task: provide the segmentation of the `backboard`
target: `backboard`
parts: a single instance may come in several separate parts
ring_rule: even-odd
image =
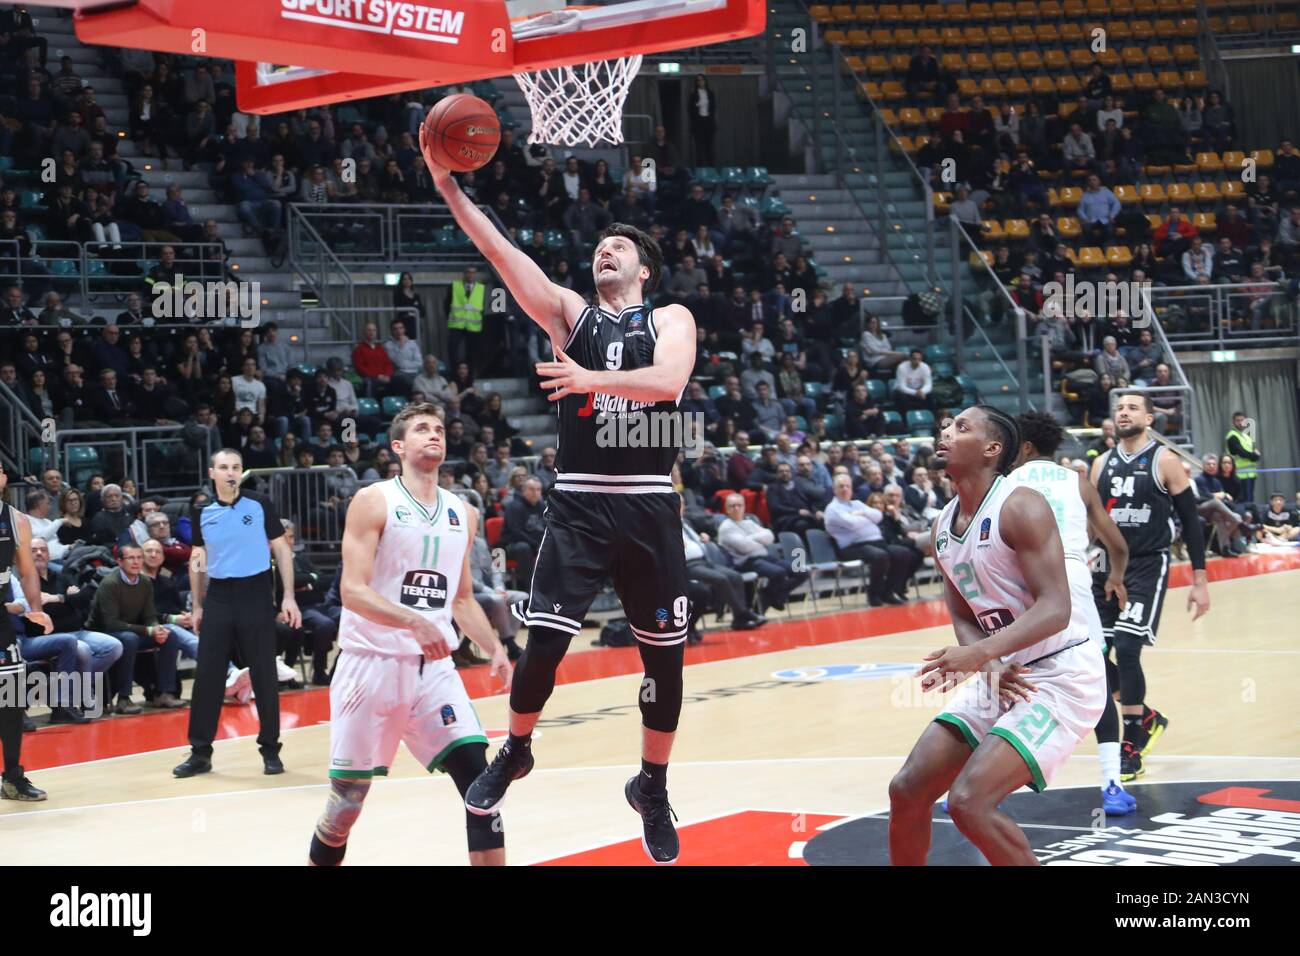
[[[145,0],[128,0],[105,6],[95,0],[56,1],[56,5],[77,8],[74,24],[81,41],[237,60],[237,99],[240,110],[264,115],[322,104],[542,70],[546,68],[725,42],[761,33],[765,24],[765,0],[592,0],[568,6],[561,0],[403,0]]]

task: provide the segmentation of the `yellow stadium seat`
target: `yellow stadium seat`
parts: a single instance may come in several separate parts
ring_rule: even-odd
[[[1000,98],[1006,95],[1006,90],[1004,85],[1000,79],[996,77],[986,77],[980,81],[980,91],[982,96],[994,98]]]
[[[1133,73],[1132,78],[1135,88],[1140,91],[1149,92],[1157,88],[1158,85],[1154,74],[1144,71]]]
[[[890,80],[882,83],[882,93],[886,101],[896,102],[905,98],[906,92],[901,81]]]
[[[989,241],[996,242],[1005,239],[1002,228],[1001,223],[996,220],[986,220],[981,225],[981,230],[984,238]]]
[[[1097,62],[1098,60],[1108,72],[1121,69],[1123,64],[1120,53],[1113,47],[1108,47],[1096,55]]]
[[[1113,191],[1122,205],[1132,205],[1139,202],[1139,196],[1136,187],[1132,185],[1125,185],[1121,184],[1114,187]]]
[[[1026,72],[1031,72],[1039,70],[1043,68],[1043,61],[1038,51],[1032,50],[1022,50],[1017,56],[1017,63],[1021,71]]]
[[[1077,71],[1082,72],[1089,72],[1094,58],[1090,49],[1074,47],[1069,52],[1069,56],[1070,66]]]
[[[936,106],[930,106],[925,109],[925,117],[928,126],[937,126],[940,122],[944,111],[944,107]]]
[[[1133,4],[1135,13],[1140,16],[1152,16],[1158,12],[1158,8],[1156,0],[1134,0]]]
[[[1199,181],[1193,184],[1193,192],[1198,202],[1214,204],[1222,200],[1223,196],[1219,189],[1217,182],[1211,181]]]
[[[937,29],[928,27],[921,27],[916,30],[918,44],[934,47],[940,46],[940,36]]]
[[[1199,57],[1194,46],[1187,44],[1177,44],[1174,48],[1173,54],[1176,62],[1181,65],[1191,64],[1199,62]]]
[[[1078,107],[1076,102],[1060,102],[1057,108],[1057,115],[1063,119],[1068,117],[1077,111]]]
[[[1181,204],[1185,205],[1194,201],[1194,196],[1190,185],[1182,182],[1175,182],[1170,185],[1167,190],[1167,197],[1169,202]]]
[[[898,126],[898,118],[893,109],[887,108],[880,108],[879,115],[886,126],[893,128]]]
[[[1013,42],[1017,45],[1027,44],[1031,44],[1035,42],[1034,32],[1033,27],[1026,24],[1016,23],[1010,28]]]
[[[1155,32],[1157,37],[1164,40],[1169,40],[1174,39],[1177,35],[1177,30],[1175,22],[1171,19],[1157,19],[1154,25]]]
[[[894,41],[896,46],[902,47],[910,49],[916,47],[918,43],[916,31],[910,27],[900,27],[895,29],[894,34]]]
[[[1217,224],[1215,212],[1196,212],[1192,217],[1192,223],[1202,235],[1217,231]]]
[[[1105,253],[1108,266],[1115,268],[1126,268],[1132,263],[1132,255],[1128,246],[1113,246],[1107,248]]]
[[[1231,150],[1222,153],[1222,159],[1224,170],[1231,173],[1239,171],[1242,167],[1245,155],[1242,151]]]
[[[1139,186],[1139,194],[1144,205],[1153,206],[1159,206],[1164,204],[1167,200],[1164,188],[1161,183],[1144,183]]]
[[[1027,240],[1030,235],[1030,229],[1027,221],[1022,219],[1006,220],[1003,224],[1003,232],[1007,239],[1015,241],[1020,241]]]
[[[1238,34],[1251,32],[1251,26],[1248,16],[1232,15],[1227,18],[1226,26],[1224,32],[1231,34]]]
[[[1183,77],[1183,85],[1190,91],[1206,90],[1207,86],[1207,80],[1204,72],[1200,70],[1193,70],[1184,72]]]
[[[898,110],[899,122],[902,127],[914,129],[924,126],[924,119],[920,110],[913,107],[903,107]]]
[[[1039,14],[1042,19],[1051,20],[1059,20],[1063,15],[1061,5],[1055,0],[1043,0],[1038,5]]]
[[[958,92],[961,98],[967,99],[979,94],[980,88],[980,84],[972,78],[962,77],[957,79]]]
[[[1241,200],[1246,196],[1244,185],[1239,179],[1226,179],[1220,186],[1222,195],[1225,200]]]
[[[986,267],[991,267],[994,260],[993,254],[988,251],[972,251],[968,258],[969,265],[973,268],[978,268],[982,265]]]
[[[955,3],[951,4],[936,4],[940,7],[938,19],[961,24],[969,21],[971,17],[968,6],[964,3]]]
[[[1120,20],[1114,20],[1106,23],[1105,27],[1107,42],[1111,44],[1121,41],[1128,41],[1131,37],[1131,32],[1127,22]]]
[[[967,46],[981,47],[987,44],[988,41],[986,33],[982,26],[974,25],[968,25],[963,28],[963,37]]]
[[[1133,88],[1131,80],[1126,73],[1120,72],[1112,75],[1112,89],[1114,93],[1122,98],[1125,93],[1131,92]]]
[[[989,22],[992,18],[992,13],[991,6],[987,3],[970,3],[968,10],[968,20],[974,22]]]
[[[1055,23],[1038,23],[1033,28],[1035,41],[1042,45],[1053,45],[1061,41],[1058,28]]]
[[[1153,232],[1161,226],[1163,222],[1163,218],[1158,214],[1151,214],[1147,214],[1147,218],[1150,230]]]
[[[931,23],[952,22],[953,18],[946,13],[944,5],[937,3],[924,4],[923,10],[926,21]]]
[[[960,26],[945,26],[940,29],[941,39],[941,45],[946,48],[954,48],[962,46],[964,42]],[[957,57],[960,63],[961,54],[953,53],[949,53],[944,56],[953,56]]]
[[[1014,99],[1024,99],[1029,97],[1031,92],[1028,82],[1022,76],[1012,76],[1006,82],[1006,87],[1008,96]]]
[[[1086,15],[1087,11],[1084,0],[1064,0],[1063,5],[1063,16],[1068,19],[1081,19]]]
[[[836,5],[831,7],[832,19],[838,23],[849,23],[854,21],[854,13],[853,8],[849,5]]]
[[[962,72],[965,68],[965,62],[962,54],[949,52],[943,54],[940,58],[941,69],[945,72],[951,74],[957,74]]]
[[[1057,72],[1068,70],[1069,64],[1067,55],[1060,49],[1053,48],[1045,51],[1043,57],[1047,69],[1052,72]]]
[[[814,5],[810,7],[810,14],[813,20],[821,25],[833,21],[833,15],[829,6],[825,5]]]
[[[1187,17],[1176,20],[1175,29],[1175,35],[1180,38],[1185,39],[1194,39],[1198,34],[1199,27],[1196,18]]]
[[[875,102],[879,102],[883,99],[879,84],[875,82],[868,81],[858,85],[858,95],[860,99],[864,96],[868,97]]]
[[[865,74],[865,65],[861,58],[855,55],[845,56],[842,62],[843,69],[855,75]]]
[[[1040,17],[1040,13],[1038,4],[1032,0],[1020,0],[1015,5],[1015,18],[1019,20],[1036,20]]]
[[[846,45],[851,48],[858,49],[862,49],[871,46],[870,35],[868,31],[860,29],[849,30]]]
[[[1076,23],[1070,23],[1066,22],[1060,26],[1059,34],[1061,42],[1070,45],[1075,45],[1083,43],[1084,34],[1080,25]]]
[[[1146,65],[1146,58],[1144,48],[1137,46],[1126,46],[1121,51],[1122,60],[1126,67],[1140,67]]]
[[[865,71],[872,76],[881,76],[890,73],[890,65],[888,60],[883,55],[877,54],[869,54],[864,59]]]
[[[891,140],[891,150],[896,153],[901,151],[910,154],[916,148],[911,137],[904,135],[898,135],[895,140]]]
[[[899,75],[905,75],[908,69],[910,62],[910,54],[904,53],[895,53],[890,56],[890,63],[892,72]]]
[[[919,24],[925,22],[925,18],[923,7],[919,4],[903,4],[900,9],[900,14],[903,21],[910,24]]]
[[[1076,239],[1082,234],[1081,224],[1076,217],[1059,217],[1056,224],[1058,235],[1063,239],[1071,240]]]
[[[1031,88],[1035,96],[1052,96],[1055,92],[1055,86],[1051,78],[1047,76],[1038,75],[1031,78]]]
[[[989,72],[992,68],[989,58],[984,52],[974,52],[968,54],[966,58],[966,65],[968,70],[974,73],[982,73]]]
[[[1015,54],[1007,51],[998,51],[993,54],[993,67],[996,72],[1001,73],[1008,73],[1016,70],[1016,61]]]
[[[1057,75],[1055,82],[1056,89],[1059,95],[1077,97],[1082,93],[1082,87],[1077,77],[1071,73]]]
[[[988,31],[988,39],[990,44],[1003,46],[1009,45],[1013,42],[1008,27],[996,24],[991,26]]]
[[[1056,199],[1051,204],[1055,207],[1069,208],[1073,209],[1077,207],[1082,195],[1081,188],[1073,186],[1065,186],[1055,191],[1056,195]],[[1049,198],[1051,193],[1049,189]]]
[[[1132,0],[1115,0],[1110,5],[1110,11],[1111,15],[1121,17],[1131,17],[1134,11]]]
[[[1141,20],[1136,20],[1130,22],[1130,32],[1132,39],[1136,42],[1143,42],[1152,40],[1155,36],[1155,29],[1149,21]]]
[[[1219,155],[1213,152],[1198,152],[1195,157],[1196,165],[1198,170],[1203,173],[1222,173],[1224,170],[1224,165],[1222,160]]]
[[[1103,268],[1106,264],[1106,259],[1105,255],[1101,249],[1097,247],[1084,247],[1079,251],[1078,264],[1084,268]]]
[[[887,48],[893,45],[893,35],[891,30],[884,28],[874,28],[870,31],[871,37],[871,45],[876,48]]]
[[[1110,12],[1110,4],[1105,0],[1087,0],[1086,7],[1089,16],[1099,16],[1104,15]]]
[[[1278,30],[1282,32],[1295,32],[1300,30],[1300,14],[1293,12],[1281,12],[1278,18]]]
[[[1002,22],[1008,22],[1014,18],[1014,5],[1009,2],[994,2],[992,6],[993,19]]]
[[[847,41],[847,32],[840,29],[830,29],[824,32],[823,38],[828,44],[835,45],[844,45]]]
[[[854,18],[857,23],[869,23],[878,21],[880,19],[877,13],[878,7],[866,4],[858,4],[854,6]]]
[[[1167,66],[1173,62],[1173,57],[1166,46],[1157,44],[1147,48],[1147,55],[1149,63],[1154,67]]]
[[[1274,155],[1271,149],[1260,149],[1252,151],[1252,156],[1256,161],[1258,168],[1265,169],[1270,169],[1274,164]]]
[[[1177,71],[1169,70],[1159,71],[1157,78],[1158,85],[1168,93],[1174,91],[1181,89],[1183,85],[1183,78]]]

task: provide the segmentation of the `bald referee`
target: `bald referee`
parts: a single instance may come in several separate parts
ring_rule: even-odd
[[[293,556],[277,513],[269,499],[257,493],[241,490],[242,458],[238,451],[224,448],[211,456],[209,472],[217,497],[191,510],[193,546],[190,568],[194,630],[201,636],[189,721],[190,756],[172,771],[177,778],[210,772],[213,743],[223,702],[227,665],[235,648],[250,669],[260,722],[258,741],[266,775],[285,772],[279,756],[279,712],[274,601],[270,565],[273,550],[285,593],[278,616],[291,627],[301,627],[301,614],[294,598]]]

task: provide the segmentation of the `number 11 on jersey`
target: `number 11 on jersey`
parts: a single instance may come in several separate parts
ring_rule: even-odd
[[[423,539],[423,548],[421,560],[421,564],[427,566],[436,566],[440,547],[440,536],[432,535],[425,535]],[[430,558],[430,547],[432,541],[432,555]]]

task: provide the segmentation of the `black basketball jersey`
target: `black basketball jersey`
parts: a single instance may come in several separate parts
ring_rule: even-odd
[[[15,515],[12,509],[7,503],[0,501],[0,591],[3,595],[5,603],[9,603],[11,596],[11,581],[13,577],[17,540],[17,530],[15,526]],[[0,613],[0,670],[7,659],[4,655],[5,646],[12,642],[13,634],[9,613]]]
[[[1173,539],[1174,531],[1172,498],[1158,474],[1159,457],[1167,451],[1153,439],[1132,456],[1126,456],[1119,445],[1104,453],[1098,483],[1098,490],[1107,511],[1122,532],[1132,556],[1168,550]]]
[[[682,421],[677,408],[680,399],[647,404],[604,393],[570,394],[559,401],[557,472],[562,476],[658,476],[661,480],[669,476],[682,444]],[[625,307],[618,315],[589,305],[578,318],[563,351],[583,368],[599,371],[633,370],[653,366],[657,333],[652,309],[643,304]]]

